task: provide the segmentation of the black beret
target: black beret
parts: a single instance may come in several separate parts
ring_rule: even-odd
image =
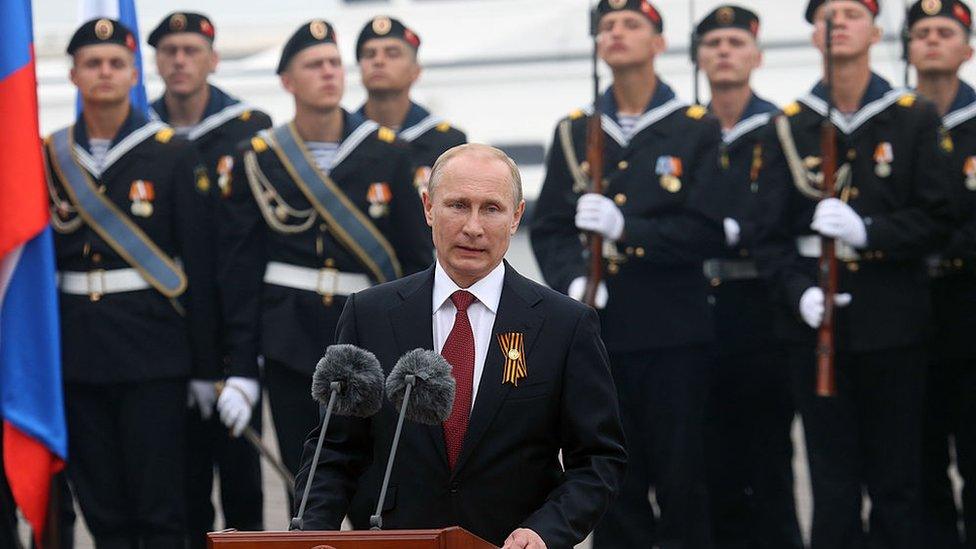
[[[651,22],[658,33],[663,33],[664,24],[663,19],[659,11],[647,0],[601,0],[597,7],[597,13],[600,18],[605,15],[616,11],[625,10],[636,11],[646,16]]]
[[[160,40],[169,34],[182,33],[196,33],[202,35],[212,44],[215,38],[215,28],[209,18],[202,14],[190,12],[174,12],[165,17],[151,33],[148,38],[148,44],[155,48]]]
[[[67,48],[67,53],[72,56],[79,48],[90,45],[109,44],[116,44],[135,52],[137,45],[134,36],[130,30],[117,20],[105,18],[91,20],[81,25],[72,36]]]
[[[397,38],[402,40],[412,47],[416,52],[419,48],[421,41],[418,35],[412,30],[408,28],[400,21],[394,18],[383,16],[379,16],[374,18],[365,25],[359,34],[356,45],[356,54],[357,62],[360,58],[361,50],[365,42],[371,39],[378,38]]]
[[[299,52],[309,47],[322,44],[337,43],[336,33],[333,26],[324,20],[316,19],[301,26],[289,39],[283,49],[276,73],[280,74],[285,71],[290,60]]]
[[[947,17],[956,21],[969,33],[972,28],[972,13],[969,7],[961,1],[957,0],[920,0],[910,7],[907,14],[906,21],[909,28],[919,21],[925,18],[940,16]]]
[[[829,0],[811,0],[806,10],[805,17],[808,22],[813,23],[813,18],[816,11],[821,5],[825,4]],[[880,3],[876,0],[853,0],[863,5],[871,12],[874,17],[878,16],[880,12]]]
[[[697,36],[700,37],[712,30],[730,28],[743,29],[757,38],[760,26],[760,20],[756,13],[742,7],[729,5],[725,5],[717,8],[700,21],[695,30]]]

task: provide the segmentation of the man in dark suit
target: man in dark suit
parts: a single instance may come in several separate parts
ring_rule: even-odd
[[[524,211],[518,167],[500,151],[483,145],[463,145],[447,151],[435,164],[424,195],[425,216],[432,229],[437,258],[435,265],[421,273],[350,296],[338,324],[338,342],[358,345],[373,352],[388,370],[402,354],[416,348],[436,349],[451,363],[457,387],[452,416],[441,426],[405,425],[383,513],[384,524],[393,529],[459,525],[493,543],[509,548],[571,547],[583,540],[604,513],[620,484],[626,460],[615,392],[595,311],[522,277],[502,260]],[[388,404],[372,419],[337,419],[331,424],[314,478],[305,517],[306,529],[337,529],[347,511],[355,527],[364,528],[373,509],[396,421],[396,411]],[[316,430],[307,439],[297,486],[305,484],[318,435]],[[524,377],[510,381],[503,379],[504,360],[524,360]],[[504,335],[520,334],[523,345],[506,348]]]

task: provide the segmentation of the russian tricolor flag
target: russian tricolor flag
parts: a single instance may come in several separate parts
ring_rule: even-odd
[[[39,132],[30,0],[0,0],[0,119],[5,124],[0,134],[0,417],[3,421],[3,462],[8,482],[16,503],[34,530],[35,539],[39,540],[45,524],[51,477],[62,468],[67,456],[67,441],[61,379],[61,357],[53,240],[49,223],[48,202]]]

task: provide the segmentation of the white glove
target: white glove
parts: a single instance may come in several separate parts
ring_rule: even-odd
[[[801,297],[799,304],[799,308],[802,319],[813,329],[819,328],[823,320],[825,309],[825,297],[821,288],[814,286],[805,290]],[[848,293],[839,293],[834,295],[834,303],[837,308],[845,307],[851,303],[853,297]]]
[[[578,301],[582,301],[584,296],[587,281],[587,277],[578,277],[571,282],[567,291],[568,296]],[[608,300],[608,291],[604,282],[602,280],[598,285],[594,304],[597,309],[604,309]]]
[[[257,403],[260,392],[260,387],[256,379],[232,376],[228,378],[217,402],[217,407],[222,423],[231,430],[232,436],[238,437],[250,421],[253,407]]]
[[[735,219],[729,218],[723,218],[723,226],[725,234],[726,243],[729,248],[733,248],[738,245],[740,241],[741,229],[739,224]]]
[[[187,408],[198,407],[202,419],[207,420],[212,416],[214,405],[217,399],[216,389],[213,381],[205,380],[193,380],[189,381],[187,397]]]
[[[838,239],[855,248],[864,248],[867,244],[867,233],[864,221],[849,205],[836,198],[828,198],[820,201],[816,207],[810,228],[827,237]]]
[[[618,240],[623,233],[624,227],[624,216],[613,200],[601,194],[593,193],[587,193],[578,198],[575,220],[576,227],[581,230],[597,233],[610,240]]]

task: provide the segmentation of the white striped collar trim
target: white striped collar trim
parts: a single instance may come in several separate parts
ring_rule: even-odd
[[[254,109],[251,105],[244,103],[235,103],[206,118],[196,125],[188,134],[188,139],[192,141],[196,140],[229,121],[240,116],[246,112]]]
[[[431,129],[443,122],[443,118],[431,114],[412,126],[402,130],[398,133],[398,137],[408,142],[412,142]]]
[[[677,110],[687,107],[687,104],[676,98],[674,98],[655,108],[643,114],[636,122],[631,133],[631,138],[637,135],[649,127],[668,116]],[[601,125],[605,133],[616,141],[622,147],[626,147],[630,141],[626,136],[623,130],[612,117],[607,114],[602,114]],[[587,114],[592,114],[594,106],[590,105],[581,109]]]
[[[158,120],[153,120],[131,133],[110,149],[106,155],[104,165],[101,170],[97,169],[97,165],[90,153],[79,144],[74,145],[74,154],[81,165],[94,176],[98,178],[123,156],[136,146],[163,129],[169,127],[164,123]]]
[[[848,121],[846,117],[837,111],[833,111],[831,119],[835,126],[844,133],[850,135],[866,122],[896,102],[906,93],[906,89],[892,89],[880,98],[867,104],[856,112]],[[826,102],[811,93],[797,99],[822,116],[826,116],[828,107]]]
[[[192,128],[187,137],[189,140],[194,141],[205,135],[214,129],[222,125],[228,121],[241,115],[246,111],[255,109],[252,105],[240,102],[228,106],[204,119]],[[160,115],[150,106],[148,113],[150,120],[157,121],[162,121]]]
[[[943,124],[946,129],[952,129],[976,116],[976,101],[966,106],[949,113],[943,117]]]
[[[379,124],[371,120],[367,120],[358,127],[340,144],[333,162],[333,171],[350,154],[370,135],[379,128]]]
[[[754,115],[742,120],[729,130],[723,133],[723,142],[727,145],[731,144],[741,137],[757,128],[761,127],[767,124],[771,117],[771,113],[766,112]]]

